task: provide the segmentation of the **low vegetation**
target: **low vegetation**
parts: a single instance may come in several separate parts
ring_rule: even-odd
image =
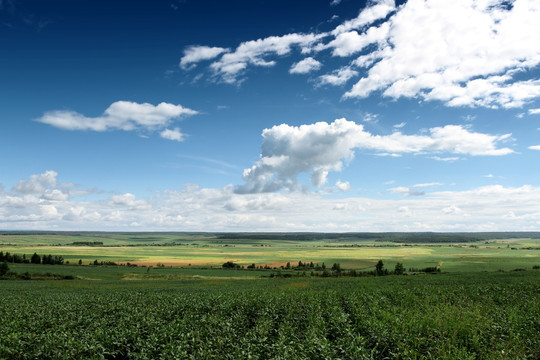
[[[377,239],[352,241],[334,234],[296,234],[297,240],[288,240],[282,234],[272,241],[267,233],[254,240],[249,233],[233,239],[230,234],[30,234],[0,235],[5,240],[0,251],[0,307],[3,315],[0,330],[0,359],[280,359],[540,359],[540,274],[539,241],[534,239],[494,238],[468,243],[450,242],[416,243],[382,242]],[[156,256],[152,252],[166,253],[170,251],[185,258],[186,266],[170,266],[170,257]]]
[[[106,282],[99,286],[89,281],[51,282],[15,281],[3,282],[0,298],[4,315],[0,331],[0,359],[47,359],[70,358],[105,359],[170,359],[174,358],[215,359],[382,359],[386,358],[465,359],[536,359],[540,357],[540,284],[537,271],[464,274],[442,274],[438,276],[395,276],[330,279],[302,279],[216,280]]]

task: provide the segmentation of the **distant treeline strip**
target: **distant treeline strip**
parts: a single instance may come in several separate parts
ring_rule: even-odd
[[[21,255],[17,254],[10,254],[9,252],[3,253],[3,251],[0,251],[0,262],[15,263],[26,263],[39,264],[60,265],[64,264],[64,257],[56,255],[55,256],[51,255],[45,255],[41,256],[35,253],[28,259],[25,254]]]
[[[408,243],[461,243],[482,241],[498,239],[523,238],[529,238],[540,239],[540,232],[494,232],[472,233],[440,233],[430,232],[408,233],[386,232],[388,233],[216,233],[217,238],[231,240],[281,240],[304,241],[313,241],[330,240],[343,242],[352,241],[370,240],[381,242]]]

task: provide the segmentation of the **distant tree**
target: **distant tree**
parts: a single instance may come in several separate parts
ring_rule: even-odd
[[[6,275],[9,270],[8,264],[4,261],[5,262],[0,263],[0,276],[2,276]]]
[[[82,265],[82,259],[79,259],[78,264],[78,265]]]
[[[298,263],[298,267],[302,267],[305,265],[301,262],[303,261],[299,261]]]
[[[341,267],[339,263],[334,263],[332,267],[333,272],[334,271],[341,272]]]
[[[322,269],[325,270],[326,268],[326,266],[324,262],[322,264]]]
[[[228,269],[240,268],[240,266],[231,261],[228,261],[221,266],[224,268],[230,268]]]
[[[402,263],[398,262],[399,263],[396,263],[394,270],[394,274],[398,275],[402,275],[404,273],[405,269]]]
[[[286,267],[286,269],[290,269],[291,267],[290,262],[287,262]]]
[[[384,274],[384,265],[382,261],[383,260],[379,260],[376,265],[375,268],[375,272],[377,276],[385,275]]]
[[[41,264],[41,256],[36,253],[34,253],[31,258],[30,260],[32,264]]]

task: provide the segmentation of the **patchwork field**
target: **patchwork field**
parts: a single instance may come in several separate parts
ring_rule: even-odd
[[[276,267],[285,266],[287,262],[295,265],[299,261],[330,265],[339,262],[343,269],[371,270],[379,259],[390,269],[398,262],[403,263],[406,269],[438,266],[443,271],[481,271],[512,270],[518,268],[529,268],[540,263],[540,238],[501,238],[501,233],[490,239],[488,235],[481,239],[470,239],[466,243],[461,236],[455,236],[455,242],[410,243],[390,241],[394,238],[381,239],[349,236],[326,238],[321,234],[305,235],[299,240],[297,234],[290,234],[290,240],[286,234],[269,235],[264,238],[242,234],[235,238],[234,234],[187,234],[183,233],[169,234],[63,233],[58,234],[7,233],[0,235],[0,251],[25,255],[29,257],[35,252],[41,255],[49,254],[61,256],[72,265],[81,261],[84,266],[96,260],[124,264],[128,263],[147,266],[162,265],[180,267],[219,267],[228,260],[243,266],[251,265]]]

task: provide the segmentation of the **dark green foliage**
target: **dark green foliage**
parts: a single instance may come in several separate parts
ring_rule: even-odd
[[[396,275],[400,275],[404,274],[405,269],[402,263],[398,262],[397,262],[394,269],[394,274]]]
[[[385,275],[384,264],[382,260],[379,260],[375,266],[375,272],[377,276],[380,276]]]
[[[540,359],[540,280],[538,271],[427,276],[387,276],[383,277],[310,279],[304,278],[223,281],[218,284],[191,280],[167,282],[59,282],[3,281],[0,293],[0,304],[4,315],[0,329],[0,359],[305,359]]]
[[[241,267],[240,265],[236,264],[235,263],[231,261],[228,261],[221,266],[225,269],[240,269]]]
[[[5,262],[1,262],[0,265],[0,276],[3,276],[7,274],[9,270],[9,267],[7,263]]]
[[[34,253],[31,258],[30,262],[33,264],[41,264],[41,256],[36,253]]]

